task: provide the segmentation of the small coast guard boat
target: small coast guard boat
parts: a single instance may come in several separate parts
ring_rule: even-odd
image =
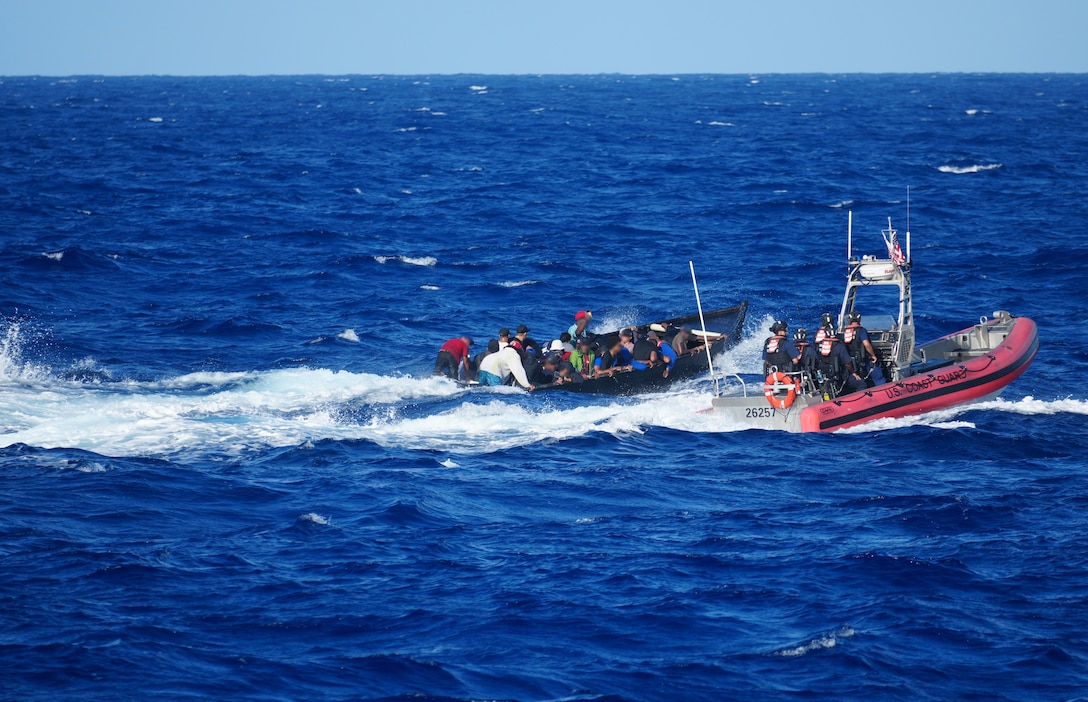
[[[888,252],[887,258],[864,256],[859,259],[852,255],[852,215],[848,232],[848,280],[837,323],[840,333],[850,312],[855,310],[860,292],[877,297],[880,290],[898,294],[898,315],[866,316],[862,319],[888,382],[857,392],[833,398],[810,372],[774,369],[764,382],[752,387],[738,375],[729,376],[740,381],[739,394],[716,395],[708,412],[725,415],[729,420],[748,427],[802,432],[826,432],[850,427],[877,419],[909,416],[993,397],[1024,372],[1033,360],[1039,345],[1036,324],[1028,318],[1018,318],[1006,311],[996,311],[992,318],[982,317],[977,324],[927,343],[916,345],[912,306],[910,236],[908,226],[906,255],[902,251],[890,219],[883,235]]]

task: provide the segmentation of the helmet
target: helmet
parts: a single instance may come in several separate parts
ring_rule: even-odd
[[[861,318],[861,313],[855,310],[848,313],[848,322],[851,323],[860,322]]]
[[[794,333],[794,340],[798,342],[802,342],[806,340],[808,334],[806,329],[802,328],[798,328]]]
[[[781,331],[785,331],[788,329],[788,325],[784,321],[778,320],[780,321],[776,321],[770,326],[769,331],[776,334]]]
[[[834,326],[834,321],[833,317],[831,313],[824,313],[821,317],[821,327]]]

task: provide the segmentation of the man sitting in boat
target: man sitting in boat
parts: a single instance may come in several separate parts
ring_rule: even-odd
[[[571,339],[575,342],[583,338],[591,339],[594,335],[588,331],[588,325],[592,319],[592,313],[589,309],[582,311],[578,311],[575,316],[575,323],[568,329]]]
[[[629,370],[628,363],[624,356],[623,342],[622,337],[617,336],[609,347],[601,350],[594,362],[594,374],[596,377],[607,376],[612,376],[617,372]]]
[[[594,366],[597,356],[593,349],[592,342],[587,338],[578,339],[576,350],[570,356],[569,361],[578,373],[584,378],[588,378],[594,376]]]
[[[478,373],[483,361],[487,356],[500,350],[500,342],[496,339],[491,339],[486,350],[479,353],[472,360],[472,365]]]
[[[530,382],[535,385],[547,385],[557,382],[557,369],[562,360],[561,355],[557,353],[549,353],[540,361],[535,364],[528,377]]]
[[[825,330],[829,328],[834,329],[834,319],[831,313],[827,312],[822,314],[820,324],[817,328],[814,340],[814,346],[818,347],[825,337]]]
[[[705,338],[701,337],[697,339],[692,336],[693,328],[689,325],[682,325],[676,332],[672,339],[671,346],[678,356],[688,353],[692,353],[700,351],[705,344]]]
[[[820,330],[824,333],[817,337],[822,339],[816,345],[818,368],[823,380],[821,386],[828,400],[847,392],[851,393],[865,389],[866,385],[854,368],[845,345],[835,332],[833,327],[829,325]]]
[[[558,364],[555,378],[555,382],[560,384],[571,383],[579,383],[584,382],[584,378],[569,361],[563,361]]]
[[[500,348],[504,348],[510,343],[511,337],[509,328],[504,327],[499,330],[499,335],[498,340]]]
[[[485,386],[500,386],[506,384],[508,379],[513,378],[519,386],[527,390],[534,390],[535,386],[529,382],[519,351],[514,346],[508,346],[488,355],[482,362],[479,371],[479,384]]]
[[[671,344],[667,343],[657,335],[655,331],[650,331],[646,338],[657,345],[658,360],[666,365],[662,377],[667,378],[677,359],[677,355]]]
[[[658,348],[656,341],[657,337],[655,332],[650,332],[653,336],[654,341],[647,337],[635,337],[630,349],[631,355],[631,367],[635,370],[645,370],[653,367],[658,364],[660,358]]]
[[[772,368],[782,372],[789,372],[801,361],[800,354],[788,338],[788,325],[783,321],[775,321],[768,330],[774,335],[765,340],[763,348],[764,374],[772,373]]]
[[[799,354],[800,360],[794,366],[794,370],[814,374],[817,363],[817,356],[812,344],[807,340],[808,334],[807,330],[803,328],[798,328],[793,335],[794,341],[793,343]]]
[[[861,313],[855,310],[848,313],[848,325],[844,328],[842,336],[855,368],[860,376],[865,380],[868,387],[883,384],[885,380],[880,365],[878,356],[872,345],[867,331],[861,324]]]
[[[471,380],[473,375],[471,367],[469,353],[473,341],[469,335],[463,334],[458,338],[451,339],[444,343],[437,354],[434,371],[434,375],[443,375],[456,380],[459,373],[459,366],[464,366],[465,380]]]

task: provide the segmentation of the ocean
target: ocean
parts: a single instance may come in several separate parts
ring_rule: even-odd
[[[481,700],[1076,700],[1088,690],[1088,412],[1085,271],[1088,266],[1088,75],[922,75],[3,77],[0,85],[0,699]],[[758,373],[760,346],[773,319],[811,328],[841,301],[850,211],[855,252],[883,254],[882,227],[911,230],[917,336],[928,341],[1004,309],[1038,322],[1042,345],[1033,366],[994,401],[820,436],[743,430],[710,413],[709,376],[636,398],[468,389],[430,375],[443,341],[470,332],[479,351],[500,327],[528,324],[540,341],[559,336],[580,309],[592,309],[596,331],[695,312],[690,260],[707,310],[750,301],[744,340],[714,360],[718,373]]]

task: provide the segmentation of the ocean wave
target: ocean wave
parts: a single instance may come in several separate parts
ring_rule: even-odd
[[[502,281],[496,284],[500,287],[507,288],[514,288],[535,285],[541,281],[530,279],[525,280],[513,281]]]
[[[438,261],[434,256],[420,256],[416,257],[404,255],[389,256],[381,255],[375,255],[372,259],[381,264],[385,264],[391,261],[396,261],[404,264],[427,267],[431,267],[436,265]]]
[[[836,647],[842,640],[852,638],[856,633],[852,627],[843,626],[830,632],[816,636],[801,643],[776,650],[775,655],[786,657],[796,657]]]
[[[975,164],[967,166],[942,165],[938,167],[939,171],[945,173],[960,174],[977,173],[1002,168],[1003,164],[997,163],[992,164]]]

